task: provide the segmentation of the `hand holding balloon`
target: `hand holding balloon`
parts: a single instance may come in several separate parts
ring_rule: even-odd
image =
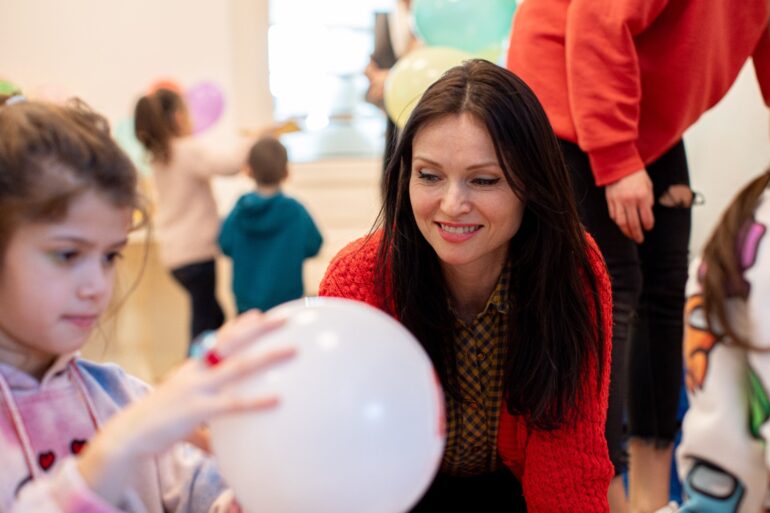
[[[408,330],[384,313],[360,302],[329,298],[310,298],[285,304],[267,313],[267,319],[286,319],[285,326],[270,333],[246,353],[298,344],[297,356],[290,365],[273,368],[237,385],[232,393],[250,398],[278,392],[282,400],[278,407],[266,413],[220,417],[211,423],[212,443],[221,471],[246,512],[274,511],[288,513],[402,513],[415,503],[431,482],[441,460],[444,444],[442,395],[429,358]]]
[[[204,421],[226,414],[263,411],[274,407],[279,399],[270,392],[246,396],[234,396],[227,390],[230,386],[266,372],[277,364],[290,358],[295,352],[288,344],[261,349],[259,341],[268,333],[282,324],[276,319],[267,321],[258,312],[248,312],[219,330],[216,351],[220,362],[212,366],[213,361],[189,360],[166,381],[144,398],[135,402],[109,420],[84,450],[77,466],[88,486],[113,504],[121,492],[123,485],[122,477],[142,459],[161,453],[193,433]],[[254,351],[244,351],[253,345]]]

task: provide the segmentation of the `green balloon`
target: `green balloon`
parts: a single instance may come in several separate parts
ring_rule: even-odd
[[[13,83],[8,81],[0,80],[0,94],[4,95],[8,95],[8,96],[21,93],[21,89]]]
[[[123,150],[130,158],[136,167],[142,174],[147,175],[150,173],[150,168],[147,153],[145,149],[135,136],[134,121],[132,118],[124,118],[114,127],[114,139]]]
[[[417,34],[427,45],[449,47],[472,53],[482,52],[489,48],[506,40],[510,31],[512,19],[516,8],[516,0],[413,0],[412,9]]]

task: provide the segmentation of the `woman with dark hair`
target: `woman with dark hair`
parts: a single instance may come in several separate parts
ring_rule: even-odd
[[[200,359],[187,361],[165,378],[155,391],[113,363],[102,364],[80,358],[80,350],[100,327],[103,318],[116,307],[114,291],[122,254],[132,231],[148,222],[144,199],[137,190],[138,175],[131,161],[112,138],[107,121],[78,99],[59,105],[0,95],[0,236],[0,456],[0,510],[7,513],[217,513],[242,511],[210,458],[190,447],[189,440],[205,441],[197,434],[202,423],[225,416],[259,414],[276,406],[276,396],[233,397],[232,389],[269,371],[292,356],[293,349],[255,348],[264,334],[277,327],[256,312],[246,313],[212,336]]]
[[[541,106],[528,86],[511,72],[483,60],[473,60],[450,70],[426,91],[407,122],[385,175],[385,199],[380,221],[381,229],[349,245],[334,258],[321,284],[320,294],[362,300],[392,314],[411,330],[433,360],[445,392],[447,419],[447,443],[439,474],[424,498],[412,511],[452,511],[607,512],[607,489],[612,473],[604,433],[609,378],[611,299],[609,282],[600,252],[580,224],[560,148]]]

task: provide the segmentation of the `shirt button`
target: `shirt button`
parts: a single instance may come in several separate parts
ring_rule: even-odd
[[[472,410],[477,410],[479,405],[478,404],[477,402],[472,402],[469,404],[469,408]]]
[[[485,356],[486,355],[482,352],[478,352],[476,356],[477,359],[480,360],[484,360]]]

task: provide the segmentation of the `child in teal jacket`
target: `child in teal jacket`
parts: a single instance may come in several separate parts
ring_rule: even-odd
[[[239,313],[254,308],[264,311],[284,302],[299,298],[303,295],[303,261],[318,254],[323,239],[316,225],[304,206],[295,199],[285,196],[281,190],[281,185],[288,176],[288,161],[286,148],[276,139],[267,137],[259,140],[251,149],[248,160],[248,171],[255,181],[257,190],[241,196],[224,222],[219,237],[219,243],[223,253],[233,260],[233,280],[232,285]]]

